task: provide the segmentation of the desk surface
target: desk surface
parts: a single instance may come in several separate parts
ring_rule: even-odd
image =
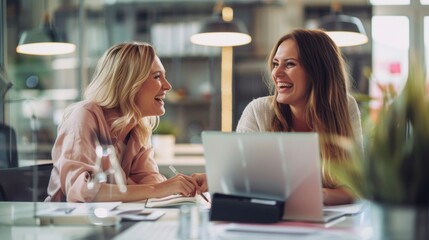
[[[205,158],[204,160],[202,145],[200,144],[176,144],[175,149],[175,158],[155,158],[156,162],[161,166],[169,166],[167,165],[198,167],[205,165]],[[19,166],[29,166],[39,164],[53,163],[51,159],[37,159],[39,160],[19,159]]]
[[[167,213],[155,222],[131,222],[123,221],[115,226],[106,226],[104,227],[92,225],[49,225],[45,226],[27,225],[28,226],[15,224],[24,218],[32,219],[35,204],[30,202],[0,202],[0,233],[1,239],[111,239],[115,237],[119,239],[125,235],[129,237],[130,231],[134,231],[139,229],[147,224],[152,224],[149,229],[153,229],[155,232],[155,227],[173,226],[177,227],[178,223],[178,209],[161,209]],[[349,239],[368,239],[369,232],[368,228],[371,224],[369,211],[365,211],[353,216],[346,217],[346,219],[329,227],[315,224],[298,224],[296,225],[285,222],[285,226],[290,227],[303,227],[313,229],[317,229],[317,233],[310,235],[286,235],[287,239],[329,239],[334,236]],[[210,239],[237,239],[226,236],[219,237],[213,236],[217,234],[226,226],[225,223],[215,223],[211,222],[210,226],[213,237]],[[36,204],[38,209],[46,209],[52,207],[60,207],[76,205],[76,203],[39,203]],[[124,208],[135,208],[139,203],[122,203],[120,206]],[[143,239],[141,234],[130,239]],[[192,216],[192,223],[195,224],[195,212]],[[192,239],[198,239],[197,235],[194,231]],[[152,234],[146,230],[145,234]],[[198,227],[193,226],[194,230]],[[143,207],[143,203],[139,204]],[[158,236],[150,236],[155,238]]]

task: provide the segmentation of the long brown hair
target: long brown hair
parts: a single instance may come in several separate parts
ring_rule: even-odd
[[[321,144],[322,169],[323,181],[325,186],[335,186],[335,179],[330,170],[329,164],[333,162],[337,163],[346,159],[349,157],[349,153],[337,144],[339,137],[354,138],[348,107],[348,92],[347,87],[348,77],[346,73],[345,66],[340,50],[328,35],[320,30],[297,29],[281,37],[272,50],[268,59],[268,68],[270,72],[273,68],[273,59],[280,44],[287,40],[291,40],[295,42],[298,47],[299,60],[308,76],[310,85],[305,112],[306,122],[314,131],[319,133]],[[289,105],[276,102],[277,92],[274,87],[274,96],[272,102],[275,113],[271,123],[271,131],[292,131],[292,113]]]

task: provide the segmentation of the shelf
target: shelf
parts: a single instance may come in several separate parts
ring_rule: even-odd
[[[210,100],[198,99],[182,99],[184,100],[174,101],[167,101],[167,107],[170,106],[206,106],[211,104]]]
[[[203,156],[203,148],[202,144],[176,144],[175,147],[175,155],[176,157],[181,156]]]
[[[192,55],[188,53],[174,55],[158,54],[158,55],[162,62],[167,61],[181,60],[182,61],[206,61],[212,59],[220,59],[220,50],[219,48],[219,53],[216,53],[204,55]]]
[[[79,93],[77,89],[49,89],[45,90],[29,89],[19,90],[21,96],[25,96],[25,98],[39,100],[68,100],[73,101],[77,99],[79,95]]]

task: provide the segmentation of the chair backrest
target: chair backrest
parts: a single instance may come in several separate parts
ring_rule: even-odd
[[[0,169],[5,168],[18,167],[17,145],[16,135],[14,129],[4,124],[0,123]]]
[[[0,170],[0,201],[26,201],[30,202],[35,201],[33,197],[36,197],[36,201],[43,201],[47,196],[47,188],[53,166],[53,164],[43,164],[39,165],[1,169]],[[37,170],[37,178],[34,178],[35,170]],[[37,179],[37,186],[34,186],[36,181],[33,181]],[[33,168],[37,167],[37,169]]]

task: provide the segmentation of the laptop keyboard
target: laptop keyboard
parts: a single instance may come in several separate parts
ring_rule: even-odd
[[[134,225],[128,229],[118,235],[113,239],[118,240],[122,240],[143,239],[154,239],[173,240],[177,239],[177,232],[178,224],[175,222],[139,222]]]

